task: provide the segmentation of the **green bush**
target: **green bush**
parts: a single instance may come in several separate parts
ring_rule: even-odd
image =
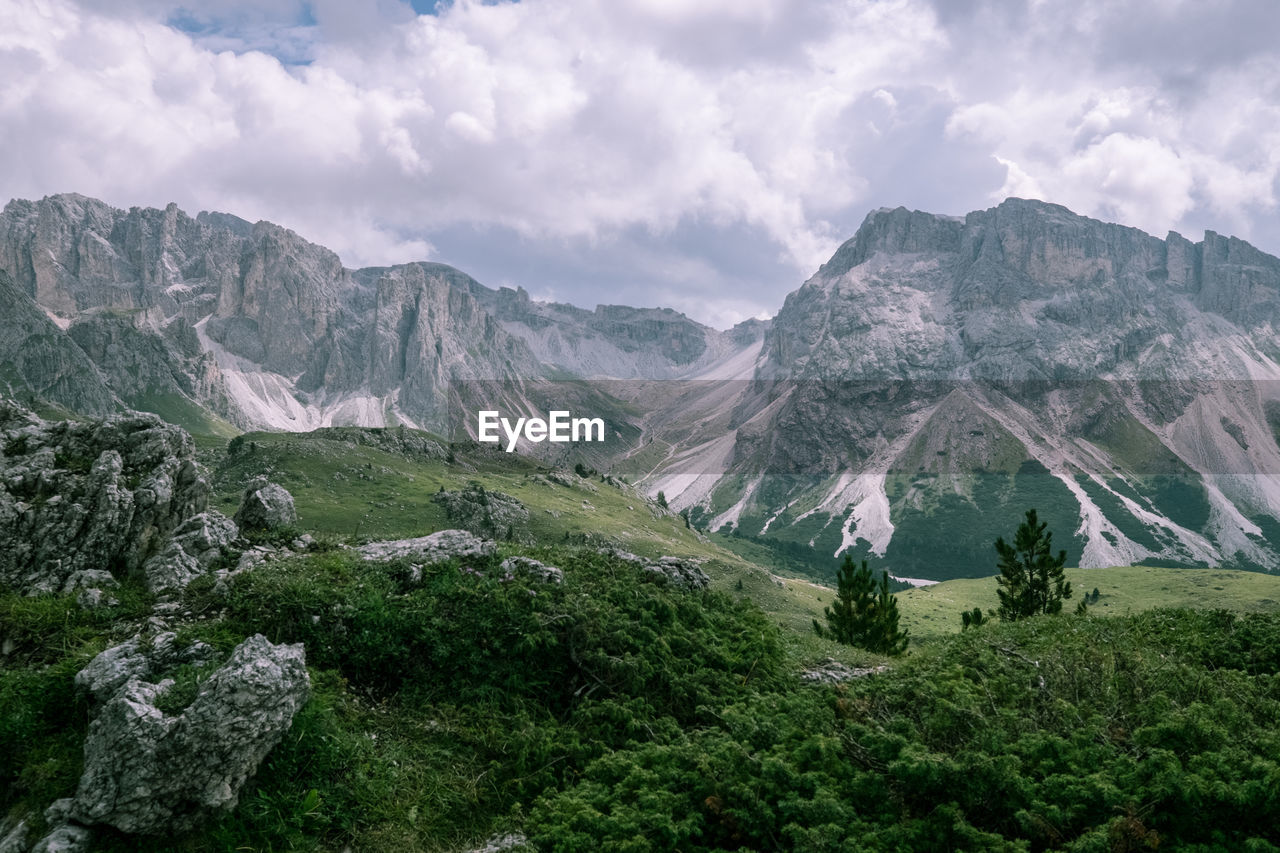
[[[902,664],[893,673],[859,680],[836,688],[749,697],[718,712],[717,723],[673,741],[610,754],[591,764],[574,787],[545,794],[531,813],[530,834],[540,849],[716,850],[721,849],[891,850],[900,849],[1138,849],[1155,842],[1162,848],[1271,849],[1280,839],[1280,692],[1253,649],[1273,638],[1280,616],[1232,618],[1172,610],[1123,619],[1029,620],[956,635],[934,654]]]

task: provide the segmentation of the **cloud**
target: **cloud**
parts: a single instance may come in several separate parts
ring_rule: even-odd
[[[430,255],[477,274],[580,303],[662,300],[718,324],[772,309],[849,235],[870,208],[893,203],[953,214],[992,204],[1005,194],[1038,195],[1085,213],[1151,229],[1216,227],[1280,249],[1275,212],[1280,158],[1280,53],[1261,32],[1276,32],[1280,11],[1271,3],[1168,4],[952,2],[917,0],[707,0],[526,0],[518,3],[459,0],[425,16],[399,1],[215,0],[195,6],[169,0],[12,0],[0,6],[0,194],[29,197],[74,190],[120,205],[168,203],[274,220],[337,250],[348,264],[400,262]],[[1237,33],[1218,19],[1246,21],[1249,33]],[[1175,58],[1148,46],[1164,38]]]

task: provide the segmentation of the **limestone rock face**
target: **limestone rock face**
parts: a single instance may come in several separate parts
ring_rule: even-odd
[[[1025,508],[1037,507],[1072,563],[1092,567],[1151,562],[1279,570],[1280,450],[1268,412],[1280,411],[1279,259],[1209,231],[1199,244],[1172,233],[1163,239],[1038,201],[1011,199],[961,218],[888,208],[874,212],[818,272],[788,297],[767,331],[750,382],[685,396],[669,409],[650,415],[654,441],[668,441],[679,449],[642,483],[650,496],[663,489],[675,510],[688,510],[698,525],[810,542],[817,552],[880,559],[903,577],[934,580],[987,574],[994,537],[1008,534]]]
[[[287,730],[310,692],[302,645],[274,645],[258,634],[239,644],[228,661],[203,684],[193,702],[177,716],[168,716],[155,706],[169,683],[152,684],[133,674],[106,700],[91,724],[86,742],[84,769],[69,817],[82,825],[108,824],[128,833],[160,833],[190,829],[211,812],[234,808],[241,787]],[[133,653],[123,653],[121,660],[132,659]]]
[[[63,403],[78,411],[104,413],[117,403],[111,392],[133,405],[151,405],[156,395],[203,407],[245,427],[311,429],[335,424],[379,427],[399,422],[441,428],[446,416],[449,383],[466,379],[535,377],[543,370],[527,346],[479,306],[469,277],[445,265],[424,263],[350,271],[335,254],[280,226],[211,212],[191,217],[176,208],[119,210],[81,195],[58,195],[35,201],[13,200],[0,213],[0,272],[25,312],[19,325],[39,326],[49,333],[30,337],[34,346],[13,353],[30,390]],[[107,381],[66,388],[78,375]]]
[[[123,415],[92,422],[44,423],[12,404],[0,402],[0,583],[25,593],[62,591],[78,571],[110,572],[118,577],[136,570],[165,544],[174,530],[207,506],[209,487],[199,471],[188,434],[153,415]]]
[[[39,397],[85,415],[102,416],[119,410],[120,403],[108,388],[94,361],[51,320],[29,294],[19,288],[9,273],[0,269],[0,332],[0,394]]]
[[[482,539],[466,531],[460,530],[444,530],[422,537],[369,543],[359,547],[358,551],[366,560],[385,561],[408,557],[421,561],[424,565],[444,561],[454,557],[487,557],[496,552],[495,542]]]
[[[486,311],[498,319],[509,333],[523,339],[540,361],[579,376],[594,377],[663,379],[696,375],[708,367],[759,340],[759,322],[744,324],[728,332],[715,331],[671,309],[644,309],[615,305],[599,305],[592,311],[566,304],[534,302],[523,288],[491,290],[477,286],[471,291]]]
[[[287,490],[277,484],[259,478],[250,484],[246,489],[234,520],[237,525],[246,530],[267,531],[289,526],[297,523],[297,516],[292,496]]]

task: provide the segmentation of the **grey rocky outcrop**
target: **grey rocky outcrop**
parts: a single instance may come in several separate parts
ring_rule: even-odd
[[[156,705],[173,682],[152,683],[133,673],[106,698],[90,726],[84,749],[84,771],[68,815],[73,824],[85,826],[105,824],[130,833],[165,833],[190,829],[210,813],[235,807],[241,787],[283,735],[309,694],[303,645],[274,645],[258,634],[244,641],[202,685],[192,703],[178,715],[167,715]],[[111,668],[122,671],[137,665],[138,649],[119,653]],[[108,692],[111,679],[86,679],[98,686],[95,695]]]
[[[851,667],[833,659],[828,659],[815,666],[803,671],[800,676],[803,681],[822,684],[836,684],[888,671],[889,667],[885,665],[881,665],[870,667]]]
[[[294,525],[298,518],[292,495],[284,488],[263,478],[257,478],[246,487],[238,510],[233,521],[246,531],[268,531]]]
[[[96,421],[44,423],[12,403],[0,401],[0,576],[0,584],[27,594],[57,592],[69,588],[84,588],[82,571],[108,572],[118,578],[139,570],[147,559],[163,548],[176,528],[206,508],[210,488],[198,469],[191,440],[184,431],[147,414],[119,415]]]
[[[439,491],[431,500],[443,506],[450,523],[478,535],[494,537],[505,537],[516,532],[529,518],[528,509],[517,499],[504,493],[485,489],[479,482],[472,482],[459,491]]]
[[[113,606],[119,601],[109,593],[120,587],[119,581],[107,571],[90,569],[73,572],[61,589],[64,594],[76,593],[77,604],[86,609],[93,609],[104,606]]]
[[[358,552],[363,558],[373,561],[386,561],[404,558],[411,558],[425,565],[444,561],[456,557],[489,557],[497,551],[494,541],[482,539],[465,530],[444,530],[426,536],[408,539],[382,541],[369,543],[359,547]]]
[[[216,510],[207,510],[188,519],[174,531],[170,540],[160,552],[146,561],[142,570],[148,589],[154,593],[170,593],[182,590],[196,577],[209,571],[213,564],[235,540],[239,533],[237,525]]]
[[[697,561],[686,558],[671,556],[662,556],[655,560],[643,557],[616,547],[599,549],[599,553],[636,565],[645,571],[660,577],[672,587],[689,591],[704,589],[710,586],[710,578],[701,568]]]
[[[514,579],[516,575],[522,575],[547,583],[561,583],[563,579],[563,570],[557,567],[548,565],[532,558],[515,556],[504,559],[498,568],[503,572],[505,579]]]
[[[467,851],[467,853],[510,853],[516,851],[531,850],[526,836],[520,832],[510,832],[496,835],[489,838],[480,846]]]
[[[0,825],[0,849],[0,853],[28,853],[31,845],[30,840],[32,829],[28,819],[21,819],[10,826],[7,821]]]

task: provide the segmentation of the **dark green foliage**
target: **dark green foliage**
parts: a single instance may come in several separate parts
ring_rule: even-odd
[[[306,644],[314,694],[242,793],[236,809],[179,838],[139,838],[97,829],[94,846],[106,851],[365,850],[465,850],[498,832],[521,828],[539,850],[919,850],[1100,851],[1129,849],[1268,850],[1280,842],[1280,614],[1240,617],[1227,612],[1153,611],[1134,617],[1006,621],[939,640],[885,672],[834,686],[804,685],[777,629],[755,608],[714,592],[679,593],[633,566],[586,549],[519,549],[566,571],[562,585],[502,576],[497,557],[414,568],[407,563],[366,564],[344,549],[260,566],[235,577],[224,600],[209,582],[193,584],[184,603],[196,613],[229,612],[180,626],[179,643],[203,640],[225,653],[249,632]],[[107,643],[110,616],[78,610],[67,599],[1,597],[0,636],[15,638],[0,675],[0,812],[32,814],[75,790],[89,708],[72,693],[72,674]],[[180,712],[207,671],[181,666],[164,708]],[[867,591],[877,601],[887,592],[883,580]],[[126,612],[129,627],[147,610]]]
[[[539,850],[1038,850],[1106,851],[1147,849],[1268,850],[1280,842],[1280,700],[1271,676],[1240,671],[1255,659],[1230,637],[1246,632],[1274,652],[1280,636],[1280,618],[1155,611],[1134,618],[1010,622],[955,636],[935,655],[921,656],[890,673],[837,686],[754,696],[723,708],[713,726],[603,756],[588,767],[574,786],[545,794],[532,811],[526,829]],[[1207,665],[1202,656],[1239,645]]]
[[[908,633],[899,629],[899,614],[896,597],[889,592],[887,573],[883,574],[877,584],[866,560],[856,566],[851,556],[846,555],[837,576],[837,596],[833,605],[823,608],[827,624],[825,628],[816,620],[812,621],[815,631],[820,637],[829,637],[841,643],[858,646],[877,653],[897,655],[905,651],[909,642]]]
[[[1011,478],[1008,474],[977,471],[965,479],[965,494],[957,494],[951,487],[940,487],[933,479],[913,478],[914,472],[891,473],[886,485],[894,533],[884,557],[885,563],[894,567],[894,574],[943,580],[961,577],[979,577],[990,574],[991,544],[997,536],[1007,535],[1007,519],[1021,516],[1027,507],[1037,507],[1041,520],[1047,521],[1052,529],[1066,532],[1057,545],[1067,550],[1070,563],[1077,565],[1087,541],[1074,533],[1080,514],[1079,502],[1063,482],[1034,460],[1025,460]]]
[[[585,697],[642,697],[663,713],[689,720],[719,692],[776,678],[778,634],[758,610],[719,593],[684,594],[668,590],[635,567],[589,551],[560,551],[550,555],[534,552],[566,570],[564,584],[546,584],[518,577],[509,581],[497,569],[497,559],[452,561],[426,568],[420,581],[409,583],[409,566],[365,564],[348,554],[338,552],[268,566],[238,579],[231,592],[228,616],[243,634],[260,631],[273,641],[306,642],[309,664],[339,669],[347,679],[387,697],[408,690],[421,700],[498,701],[517,698],[563,712]]]
[[[665,509],[668,508],[668,503],[665,495],[663,491],[659,491],[656,498],[656,501],[658,505]]]
[[[988,622],[988,617],[984,613],[980,607],[975,607],[970,611],[965,611],[961,613],[962,621],[962,630],[972,627],[980,627]]]
[[[1000,603],[998,612],[1001,619],[1011,621],[1039,614],[1055,614],[1061,612],[1063,599],[1072,597],[1071,586],[1065,579],[1063,569],[1066,559],[1066,552],[1061,550],[1056,558],[1052,552],[1052,533],[1047,530],[1047,522],[1038,521],[1036,510],[1027,510],[1024,522],[1019,526],[1011,546],[1002,537],[997,539],[995,546],[999,559],[998,595]]]

